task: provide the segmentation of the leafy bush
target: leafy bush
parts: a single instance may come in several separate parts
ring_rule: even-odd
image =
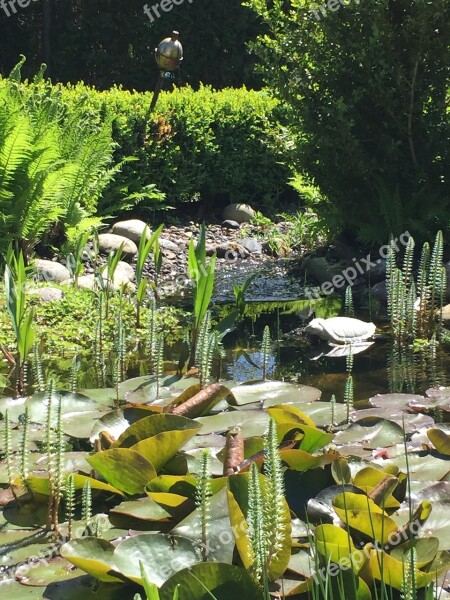
[[[261,16],[270,28],[270,35],[261,36],[258,46],[266,79],[289,108],[292,131],[298,136],[298,169],[307,174],[337,208],[347,229],[364,241],[382,243],[391,232],[397,235],[407,229],[418,237],[428,237],[438,226],[447,226],[450,194],[449,102],[450,32],[450,4],[445,0],[430,2],[423,0],[379,0],[347,3],[337,11],[327,10],[318,20],[311,11],[313,3],[308,0],[292,1],[293,11],[283,3],[266,0],[249,0],[248,4]]]
[[[8,79],[0,81],[0,250],[5,251],[8,244],[13,243],[27,255],[41,239],[55,224],[64,222],[66,227],[79,227],[81,222],[96,211],[98,197],[119,167],[111,168],[113,149],[114,145],[111,136],[111,121],[108,116],[96,127],[84,120],[82,112],[75,105],[71,118],[64,118],[63,107],[58,101],[58,96],[41,80],[42,72],[37,76],[35,85],[27,91],[17,82],[20,72],[20,63]]]
[[[168,196],[170,204],[201,199],[216,202],[245,201],[268,207],[273,205],[287,188],[290,146],[287,134],[279,124],[281,109],[279,103],[266,92],[228,89],[218,91],[202,86],[197,92],[189,87],[177,89],[170,93],[162,93],[155,110],[146,121],[152,95],[130,92],[117,88],[102,93],[81,83],[75,86],[59,87],[63,100],[69,107],[83,101],[85,113],[98,124],[106,113],[114,114],[113,137],[117,145],[114,161],[119,162],[132,155],[136,160],[127,162],[99,203],[100,213],[111,213],[106,203],[108,198],[128,194],[139,193],[149,185],[153,184]]]

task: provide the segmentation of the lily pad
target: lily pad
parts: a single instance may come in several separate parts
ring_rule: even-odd
[[[222,432],[226,432],[230,428],[240,427],[244,437],[248,437],[259,436],[263,434],[267,428],[269,421],[269,415],[264,411],[252,411],[241,410],[237,411],[230,411],[210,416],[197,418],[196,421],[202,425],[202,429],[199,431],[199,435]]]
[[[266,381],[250,384],[242,384],[230,389],[236,400],[236,405],[244,405],[257,402],[264,406],[270,406],[275,403],[278,404],[283,404],[305,402],[313,402],[320,399],[321,393],[319,389],[309,386],[278,381]],[[233,402],[229,401],[230,405]]]
[[[132,450],[124,448],[116,448],[108,450],[102,451],[88,457],[88,462],[108,483],[130,495],[144,493],[146,484],[156,476],[156,472],[152,464],[139,454]]]
[[[188,539],[178,536],[168,536],[158,533],[147,533],[128,538],[118,544],[114,553],[114,562],[118,570],[125,576],[138,584],[142,584],[142,579],[140,567],[140,562],[142,562],[146,575],[150,582],[160,586],[175,573],[183,569],[192,567],[199,560],[196,551],[196,546]]]
[[[115,575],[114,561],[113,557],[115,548],[110,542],[99,538],[91,537],[86,537],[67,542],[61,547],[60,552],[61,556],[66,559],[79,568],[103,582],[119,582],[122,580]]]
[[[338,432],[333,439],[337,446],[359,442],[364,448],[372,449],[388,447],[403,441],[404,437],[403,429],[398,424],[388,420],[376,417],[367,417],[357,421],[344,430]]]
[[[182,570],[170,578],[161,588],[160,595],[161,600],[173,600],[175,590],[179,584],[182,588],[183,600],[209,600],[213,597],[217,600],[229,600],[233,598],[244,598],[248,600],[261,600],[261,591],[246,571],[240,567],[219,563],[204,563],[195,565],[190,569]]]

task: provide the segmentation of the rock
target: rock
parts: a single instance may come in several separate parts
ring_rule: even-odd
[[[108,254],[115,252],[120,248],[121,244],[123,244],[123,255],[128,257],[132,257],[136,255],[138,250],[136,244],[129,239],[123,236],[112,234],[106,233],[108,234],[99,234],[99,248],[100,252]]]
[[[247,204],[229,204],[223,211],[223,219],[226,221],[234,221],[238,223],[246,223],[251,221],[255,215],[255,211]]]
[[[224,220],[221,225],[222,228],[225,229],[230,229],[234,230],[236,229],[240,229],[240,224],[236,221],[229,219],[228,220]]]
[[[162,250],[166,250],[175,253],[179,253],[180,249],[178,245],[171,241],[160,237],[159,242],[160,247]]]
[[[119,261],[116,268],[115,276],[120,277],[125,280],[126,279],[131,282],[135,280],[135,271],[133,267],[129,264],[123,261]]]
[[[240,244],[235,242],[227,242],[216,246],[215,251],[218,258],[225,258],[229,260],[235,260],[238,258],[247,258],[250,254],[246,248]]]
[[[329,282],[331,286],[336,289],[345,288],[350,283],[342,276],[345,269],[350,267],[346,261],[340,261],[335,263],[331,263],[324,257],[313,257],[305,260],[302,266],[309,277],[312,277],[322,284]],[[356,274],[355,280],[359,277],[353,265],[353,270]]]
[[[363,277],[367,280],[374,284],[379,283],[384,281],[386,277],[386,259],[380,258],[374,261],[378,264],[368,267],[364,262],[358,261],[359,265],[365,270]]]
[[[262,253],[263,249],[262,244],[255,238],[247,238],[240,240],[238,243],[248,250],[251,254],[256,253]]]
[[[137,244],[139,244],[141,238],[147,227],[147,234],[146,236],[148,240],[152,233],[149,226],[144,222],[138,219],[132,219],[130,220],[122,221],[117,223],[113,225],[112,230],[113,234],[119,235],[131,240]]]
[[[450,320],[450,304],[448,304],[444,306],[442,310],[442,318],[443,320],[447,325]],[[436,315],[437,313],[439,316],[440,311],[436,311]]]
[[[381,302],[386,303],[388,298],[386,281],[382,281],[377,283],[371,288],[371,294],[376,298],[380,300]]]
[[[70,278],[70,273],[68,269],[63,265],[57,262],[49,261],[50,260],[37,259],[33,264],[38,274],[39,280],[51,281],[59,283],[65,280]]]
[[[287,257],[289,254],[289,249],[286,245],[282,238],[275,238],[270,241],[271,242],[267,241],[263,242],[262,247],[263,252],[268,255],[273,257],[280,258]]]
[[[109,286],[109,290],[116,292],[120,290],[122,286],[125,286],[128,291],[133,292],[135,291],[136,287],[134,283],[130,282],[128,278],[120,275],[122,274],[115,272],[113,279]],[[82,289],[88,289],[93,291],[97,289],[97,283],[96,278],[94,274],[85,275],[78,278],[78,287]],[[103,279],[106,283],[108,278],[104,274]]]
[[[44,302],[61,301],[64,296],[63,292],[59,288],[49,287],[45,287],[41,288],[37,288],[31,289],[29,291],[30,294],[37,295]]]

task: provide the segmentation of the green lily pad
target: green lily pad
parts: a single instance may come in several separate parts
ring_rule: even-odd
[[[19,578],[21,584],[26,586],[41,587],[47,586],[51,583],[75,578],[80,576],[81,571],[74,568],[72,564],[60,556],[56,556],[50,559],[42,559],[33,564],[23,566],[23,571],[19,568],[15,576]]]
[[[230,389],[236,400],[236,405],[244,405],[257,402],[263,407],[271,406],[273,404],[279,404],[305,402],[313,402],[320,399],[321,391],[316,388],[309,386],[278,381],[262,381],[257,383],[247,384],[242,384]],[[230,404],[234,403],[229,401]]]
[[[139,454],[132,450],[124,448],[115,448],[99,452],[87,458],[90,465],[109,483],[116,488],[130,495],[144,493],[146,484],[156,476],[156,472],[152,464]]]
[[[113,557],[115,548],[110,542],[99,538],[91,537],[87,537],[67,542],[61,547],[60,552],[61,556],[79,568],[103,582],[119,582],[122,580],[113,574],[116,570],[114,566],[114,561]]]
[[[171,515],[153,500],[149,497],[145,497],[134,501],[126,501],[119,504],[110,511],[111,515],[118,514],[128,516],[146,521],[166,521],[170,519]]]
[[[184,496],[193,500],[195,500],[196,494],[196,484],[197,478],[192,475],[181,476],[165,475],[157,477],[150,482],[147,487],[147,491],[152,492],[157,492],[172,493]],[[214,495],[226,485],[227,479],[226,477],[213,478],[210,483],[211,493]]]
[[[358,566],[354,559],[356,550],[352,540],[346,531],[334,525],[328,524],[316,526],[314,533],[314,537],[317,550],[325,560],[325,564],[329,564],[330,561],[337,564],[347,564],[351,565],[354,571],[359,571]]]
[[[235,542],[231,526],[228,508],[227,491],[224,486],[219,492],[212,496],[210,503],[207,531],[207,540],[205,546],[202,550],[205,554],[207,561],[212,562],[232,563]],[[172,534],[182,536],[189,539],[194,543],[198,543],[202,538],[200,509],[196,509],[175,527],[171,532]]]
[[[141,561],[149,581],[160,586],[175,573],[183,569],[192,567],[198,560],[195,545],[188,539],[178,536],[168,536],[158,533],[147,533],[128,538],[118,544],[114,553],[114,562],[118,570],[125,576],[138,584],[142,584],[142,579],[140,567]]]
[[[151,415],[139,420],[128,427],[114,444],[114,447],[131,448],[139,442],[166,432],[182,432],[187,442],[201,428],[196,421],[187,418],[169,414],[158,414],[156,415]]]
[[[268,414],[264,411],[254,411],[241,410],[237,411],[231,411],[225,412],[215,415],[204,417],[200,417],[194,420],[202,425],[202,429],[199,432],[200,435],[214,433],[225,432],[230,428],[240,427],[244,436],[247,437],[259,436],[263,434],[267,428],[269,420]]]
[[[395,522],[387,516],[383,510],[372,500],[366,496],[361,494],[354,494],[350,492],[345,492],[336,496],[333,501],[333,506],[340,519],[350,527],[355,530],[360,532],[383,545],[388,544],[390,534],[397,530],[397,526]]]
[[[99,411],[104,410],[104,406],[100,405],[95,401],[81,394],[62,391],[58,391],[53,393],[53,413],[56,419],[57,408],[60,401],[62,402],[62,414],[65,415],[69,413],[78,413],[88,411]],[[26,404],[29,410],[30,420],[34,422],[46,423],[48,406],[48,394],[44,393],[39,393],[27,399]]]
[[[81,439],[88,439],[91,435],[93,423],[98,419],[108,414],[105,410],[101,411],[87,411],[69,414],[64,416],[62,426],[65,434],[71,437]]]
[[[369,449],[384,448],[403,442],[404,434],[403,429],[398,424],[388,420],[376,417],[367,417],[352,424],[346,429],[338,432],[334,437],[334,441],[338,446],[355,443],[360,443],[364,448]]]
[[[233,598],[244,598],[248,600],[261,600],[261,591],[246,571],[240,567],[219,563],[204,563],[195,565],[190,569],[185,569],[172,576],[161,588],[160,593],[161,600],[173,600],[175,590],[179,584],[182,590],[183,600],[209,600],[213,597],[217,600],[229,600]]]

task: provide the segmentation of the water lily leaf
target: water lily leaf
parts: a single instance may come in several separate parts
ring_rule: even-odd
[[[430,429],[427,433],[428,437],[436,449],[439,453],[446,456],[450,456],[450,436],[443,431],[437,428],[435,429]]]
[[[165,407],[165,412],[171,412],[172,409],[179,405],[183,403],[194,396],[202,389],[200,383],[196,383],[191,385],[186,389],[178,396],[167,405]]]
[[[128,538],[118,544],[114,553],[114,562],[122,574],[138,584],[142,584],[142,578],[140,566],[141,561],[147,577],[150,582],[160,586],[175,573],[183,569],[192,567],[198,560],[195,545],[188,539],[178,536],[168,536],[158,533],[147,533]]]
[[[340,457],[339,455],[335,455],[335,459],[331,465],[331,473],[335,482],[338,484],[347,484],[351,482],[351,471],[347,461],[344,457]]]
[[[27,401],[27,397],[17,398],[10,397],[6,398],[0,398],[0,413],[4,419],[4,417],[7,410],[9,417],[10,421],[14,422],[18,422],[20,415],[24,414],[25,410],[25,405]]]
[[[318,456],[314,456],[311,454],[302,450],[292,449],[285,449],[280,451],[280,457],[291,469],[302,472],[328,464],[332,464],[337,458],[338,454],[334,453],[323,454]]]
[[[185,443],[189,439],[196,433],[196,430],[173,430],[158,434],[152,437],[142,440],[130,448],[148,460],[155,468],[158,471],[170,460]]]
[[[397,524],[385,514],[383,510],[369,498],[364,495],[347,492],[336,496],[333,501],[333,506],[340,519],[350,527],[364,534],[370,538],[384,545],[388,544],[390,534],[398,530]]]
[[[417,431],[424,427],[429,428],[434,425],[434,419],[430,416],[421,413],[393,412],[393,408],[373,408],[369,409],[356,409],[352,411],[351,418],[353,422],[366,417],[381,417],[396,423],[403,428],[406,433],[412,433]]]
[[[79,393],[101,404],[108,406],[113,406],[117,400],[117,394],[115,388],[94,388],[92,389],[80,389]]]
[[[235,544],[233,533],[231,527],[227,498],[227,490],[223,488],[210,499],[210,510],[208,520],[207,538],[205,546],[201,548],[201,552],[208,562],[213,562],[232,563]],[[183,536],[198,544],[202,538],[200,508],[197,508],[174,528],[172,529],[171,534]]]
[[[312,419],[295,405],[276,405],[269,408],[268,412],[278,425],[285,423],[297,423],[310,426],[314,428],[316,425]]]
[[[423,396],[415,394],[397,393],[390,393],[388,394],[378,394],[373,397],[369,398],[369,402],[372,406],[385,409],[392,409],[397,412],[400,409],[408,409],[410,402],[418,400],[424,400]]]
[[[170,513],[164,509],[150,497],[146,497],[133,501],[126,501],[119,504],[110,511],[111,515],[116,514],[128,516],[146,521],[168,521],[171,517]]]
[[[397,559],[393,556],[381,550],[372,549],[370,552],[370,567],[374,578],[379,581],[383,581],[388,585],[398,590],[402,590],[402,586],[404,579],[404,573],[406,566],[403,562]],[[436,578],[436,572],[423,572],[416,568],[414,572],[414,583],[417,590],[424,587]]]
[[[193,396],[177,406],[171,409],[172,414],[193,418],[203,416],[209,414],[213,407],[217,405],[223,399],[231,395],[230,389],[220,383],[214,383],[199,391]]]
[[[92,428],[90,439],[91,443],[93,443],[98,439],[101,432],[105,432],[109,434],[111,438],[117,440],[124,431],[132,424],[143,418],[155,414],[155,412],[152,408],[139,406],[141,407],[130,407],[123,409],[119,409],[109,412],[95,422]]]
[[[264,411],[245,411],[247,410],[237,411],[234,410],[210,416],[197,418],[196,421],[202,425],[202,429],[199,432],[200,435],[212,433],[226,432],[230,428],[240,427],[244,437],[248,437],[259,436],[263,434],[267,428],[269,420],[268,414]]]
[[[132,450],[124,448],[115,448],[99,452],[87,458],[89,463],[108,483],[130,495],[143,493],[148,482],[156,476],[156,472],[152,464],[139,454]]]
[[[230,518],[237,548],[244,566],[248,568],[253,562],[253,553],[247,536],[246,521],[248,509],[248,473],[228,476],[228,499]],[[275,580],[285,572],[290,559],[292,542],[291,535],[291,527],[290,510],[285,498],[282,502],[281,526],[277,533],[279,549],[268,565],[268,571],[270,579]],[[259,474],[262,491],[265,502],[273,504],[275,499],[267,497],[267,479],[264,475]],[[269,534],[271,540],[275,538],[275,534]]]
[[[161,600],[173,600],[175,591],[180,584],[183,591],[183,600],[209,600],[213,597],[217,600],[230,600],[230,598],[244,598],[248,600],[261,600],[261,591],[246,571],[239,567],[221,563],[203,563],[194,565],[190,570],[183,570],[174,575],[161,587],[160,594]]]
[[[345,530],[331,524],[324,524],[316,527],[314,531],[315,542],[317,550],[325,560],[325,565],[330,562],[346,565],[348,560],[354,571],[357,572],[361,565],[354,560],[356,550],[352,540]]]
[[[75,473],[77,474],[73,474],[73,478],[75,489],[82,489],[87,481],[89,481],[90,487],[97,490],[118,494],[123,496],[123,492],[112,485],[84,475]],[[27,480],[29,486],[34,492],[49,496],[50,491],[49,480],[47,475],[44,476],[31,474]]]
[[[60,400],[62,404],[62,414],[73,413],[77,413],[87,411],[100,411],[104,410],[104,406],[82,394],[62,391],[56,391],[53,395],[53,405],[55,415]],[[26,406],[29,410],[30,420],[34,422],[46,423],[48,407],[48,393],[38,393],[27,399]]]
[[[437,458],[431,455],[421,456],[414,454],[408,454],[408,465],[404,453],[392,459],[378,459],[385,469],[391,465],[395,465],[399,470],[405,473],[408,472],[411,480],[427,481],[440,481],[450,472],[450,465],[448,461]]]
[[[147,491],[154,492],[161,492],[178,494],[195,501],[196,487],[197,478],[192,475],[181,476],[165,475],[161,475],[152,480],[147,487]],[[214,495],[226,485],[227,481],[227,477],[218,477],[220,478],[215,478],[210,481],[211,494]]]
[[[233,400],[228,401],[230,404],[239,405],[244,405],[257,402],[266,407],[266,402],[279,404],[305,402],[314,402],[319,399],[321,395],[321,391],[316,388],[309,386],[278,381],[263,381],[258,383],[244,384],[231,388],[231,391],[235,399],[235,404]]]
[[[398,508],[400,504],[397,499],[392,496],[392,494],[399,482],[398,478],[394,478],[387,473],[378,469],[371,467],[366,467],[357,472],[353,480],[354,485],[360,488],[373,499],[375,503],[381,506],[385,509],[392,508]],[[389,478],[392,483],[381,484]],[[384,488],[379,488],[380,484],[384,485]],[[373,496],[375,492],[376,497]]]
[[[422,569],[431,563],[435,559],[439,549],[439,540],[434,537],[429,537],[425,538],[415,538],[395,547],[390,551],[390,555],[401,562],[408,562],[411,558],[411,548],[415,548],[415,564],[418,569]]]
[[[113,574],[118,571],[115,566],[113,557],[115,548],[110,542],[99,538],[91,537],[86,537],[67,542],[61,547],[60,552],[61,556],[79,568],[103,582],[118,582],[123,581]]]
[[[82,573],[78,569],[74,569],[73,564],[58,555],[52,558],[38,561],[30,567],[25,564],[26,569],[22,577],[20,567],[16,572],[16,577],[22,585],[28,586],[39,587],[47,586],[53,582],[58,582],[79,577]]]
[[[310,417],[316,426],[329,428],[332,418],[332,408],[330,402],[313,402],[315,403],[297,405],[302,411]],[[346,406],[341,403],[335,403],[333,410],[335,423],[340,423],[346,420]]]
[[[184,518],[195,509],[195,505],[194,501],[182,495],[165,492],[155,492],[149,491],[147,486],[146,492],[147,496],[156,502],[161,507],[168,512],[173,520],[177,522]]]
[[[357,421],[344,430],[340,431],[335,435],[334,440],[337,445],[344,445],[358,442],[365,448],[369,449],[384,448],[403,442],[404,434],[402,427],[395,423],[385,419],[374,417],[368,417]]]
[[[179,447],[188,441],[200,428],[199,424],[192,420],[179,416],[167,414],[158,414],[147,416],[139,420],[128,427],[120,436],[112,447],[131,448],[139,442],[155,436],[160,435],[165,432],[178,433],[177,440],[180,444],[169,457],[174,456]],[[162,444],[166,446],[170,448],[170,444]]]
[[[142,377],[132,378],[120,383],[118,387],[119,399],[134,403],[147,403],[155,400],[158,394],[156,379],[154,376],[140,376]],[[159,397],[170,395],[169,386],[177,382],[182,377],[174,375],[170,375],[160,379],[159,386]]]
[[[65,434],[71,437],[81,439],[86,439],[90,438],[92,430],[92,424],[98,419],[109,413],[106,411],[100,411],[88,411],[72,413],[65,415],[62,423],[62,427]]]

